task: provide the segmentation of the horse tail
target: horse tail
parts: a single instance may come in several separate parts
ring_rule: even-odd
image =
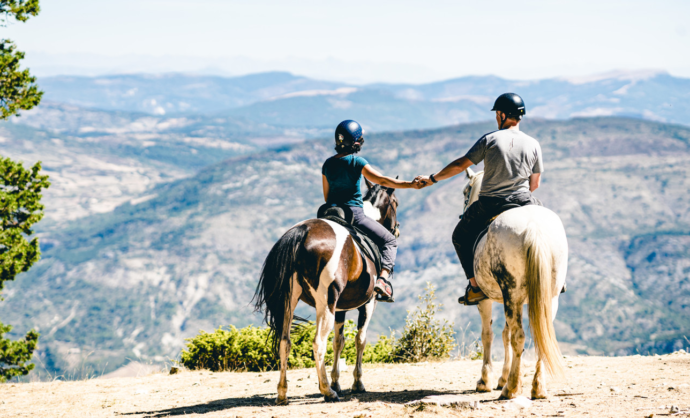
[[[546,239],[537,223],[531,223],[525,231],[524,240],[526,251],[526,276],[528,291],[528,312],[530,327],[538,356],[543,360],[544,365],[551,376],[564,376],[564,370],[561,353],[556,338],[552,317],[553,279],[553,258]]]
[[[263,264],[259,282],[252,301],[256,312],[263,312],[265,321],[269,327],[269,338],[272,342],[273,353],[277,355],[280,342],[280,337],[283,331],[285,316],[291,298],[293,275],[297,273],[297,263],[299,259],[302,246],[308,232],[308,225],[299,225],[288,230],[271,249]]]

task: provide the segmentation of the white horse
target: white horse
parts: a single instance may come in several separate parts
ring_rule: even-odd
[[[492,391],[492,372],[491,347],[493,339],[492,322],[492,304],[496,302],[504,304],[506,322],[503,335],[505,358],[503,370],[496,389],[502,391],[500,399],[510,399],[520,394],[522,388],[521,359],[526,339],[522,324],[522,306],[528,304],[529,320],[538,360],[532,386],[531,396],[535,399],[546,398],[546,391],[543,375],[544,369],[553,376],[563,376],[562,356],[559,349],[553,325],[558,306],[558,297],[565,284],[568,255],[566,234],[560,218],[550,210],[534,204],[506,211],[498,216],[491,224],[486,235],[477,242],[474,258],[475,276],[478,285],[489,298],[479,303],[478,307],[482,321],[483,364],[481,376],[476,388],[479,393]],[[467,169],[467,175],[470,180],[464,191],[465,201],[463,212],[478,198],[484,173]]]

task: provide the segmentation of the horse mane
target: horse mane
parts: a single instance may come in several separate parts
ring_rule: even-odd
[[[482,182],[484,174],[483,170],[468,176],[470,180],[467,185],[465,189],[465,205],[463,209],[463,214],[471,204],[478,200]]]
[[[397,209],[399,202],[397,197],[394,192],[394,189],[390,189],[380,185],[371,182],[365,179],[367,186],[367,191],[363,199],[364,202],[369,202],[373,208],[378,209],[381,214],[381,218],[376,220],[391,230],[391,232],[397,233]],[[388,195],[383,197],[388,199],[388,204],[383,204],[380,198],[378,197],[382,195]]]

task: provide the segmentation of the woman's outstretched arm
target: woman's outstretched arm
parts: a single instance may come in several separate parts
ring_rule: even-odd
[[[368,164],[362,169],[362,173],[367,180],[385,187],[398,189],[405,188],[420,188],[421,184],[420,182],[415,180],[411,181],[406,181],[400,180],[383,175],[373,168]]]

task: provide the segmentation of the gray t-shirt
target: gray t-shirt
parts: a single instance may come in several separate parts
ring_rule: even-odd
[[[542,153],[539,143],[533,138],[518,130],[504,129],[487,134],[478,140],[465,156],[475,165],[484,160],[484,176],[479,196],[506,197],[525,190],[529,191],[529,178],[532,173],[543,173]]]

